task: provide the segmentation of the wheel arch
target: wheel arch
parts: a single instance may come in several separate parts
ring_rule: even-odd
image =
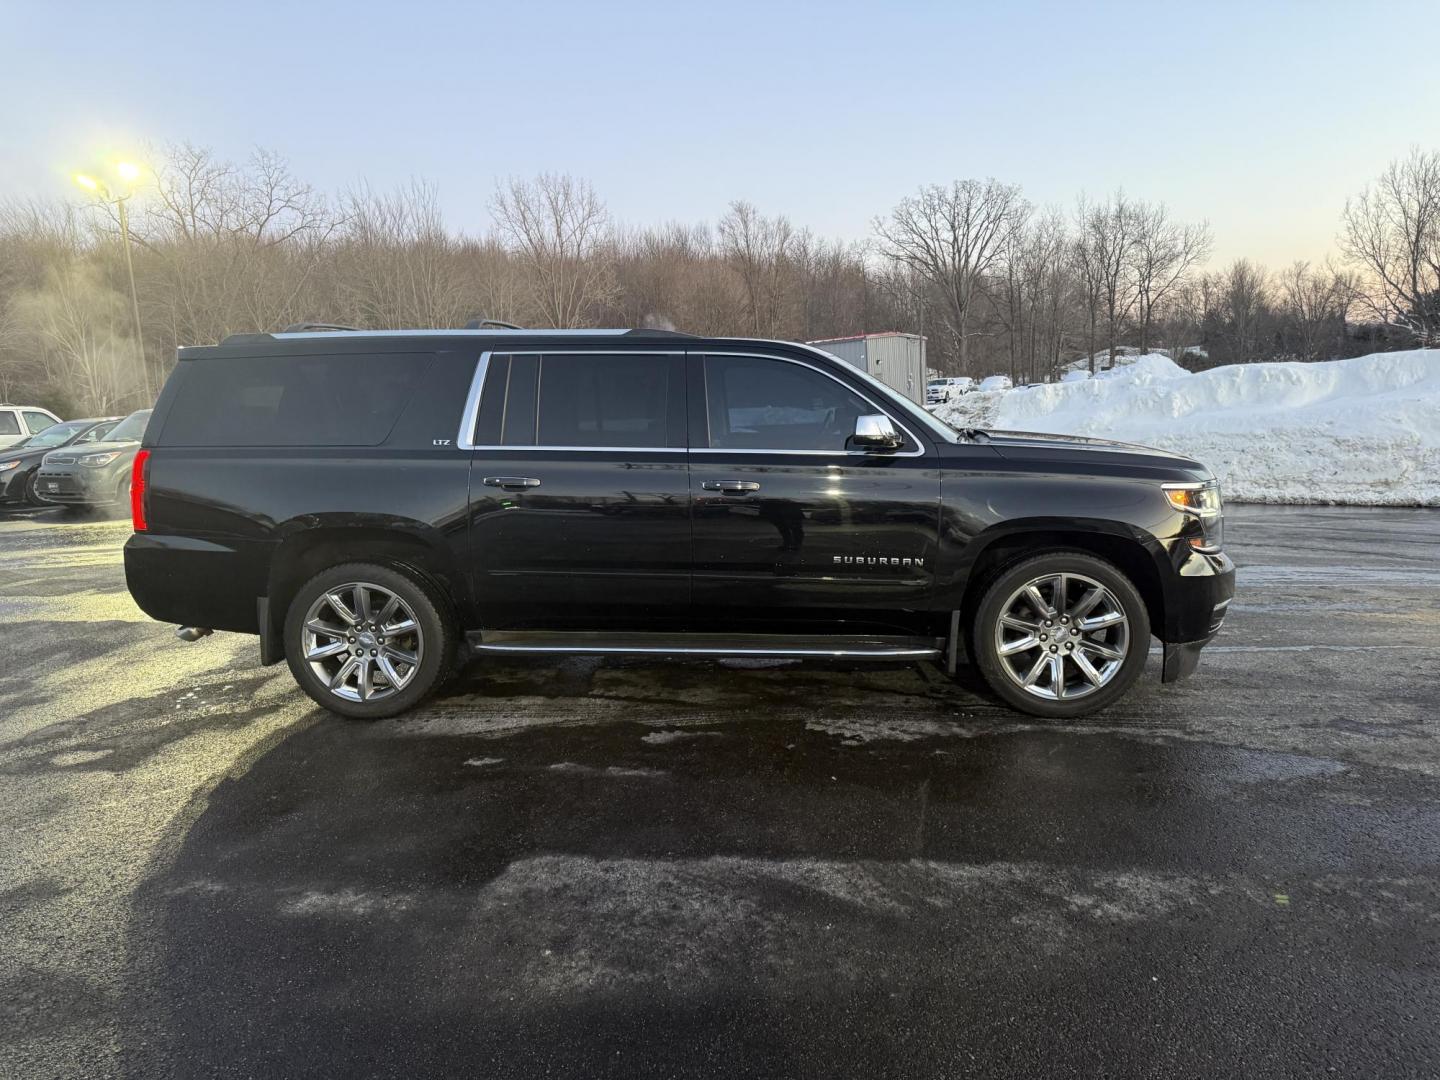
[[[359,523],[351,521],[298,523],[281,530],[282,536],[272,556],[260,618],[262,639],[278,642],[283,632],[284,618],[293,598],[306,581],[328,567],[347,562],[369,562],[416,575],[429,587],[438,606],[462,628],[469,615],[468,588],[458,560],[437,530],[422,523],[390,520]],[[277,652],[261,647],[267,660],[279,659]]]
[[[1130,579],[1143,598],[1153,634],[1165,626],[1166,599],[1161,570],[1165,557],[1163,548],[1155,538],[1121,522],[1035,519],[1031,521],[1012,522],[980,534],[968,547],[969,564],[959,607],[968,623],[990,582],[1018,561],[1046,552],[1072,550],[1092,555],[1112,563]]]

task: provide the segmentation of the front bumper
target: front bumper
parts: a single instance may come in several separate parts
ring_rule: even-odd
[[[1187,552],[1167,590],[1165,632],[1162,636],[1163,648],[1162,683],[1176,682],[1189,676],[1197,667],[1201,651],[1219,633],[1235,593],[1235,566],[1225,553],[1208,554]]]
[[[120,472],[108,466],[96,469],[83,466],[42,466],[36,477],[36,494],[43,502],[61,505],[99,505],[116,501],[116,491]]]
[[[26,502],[26,485],[35,467],[22,467],[0,473],[0,505],[11,505]]]

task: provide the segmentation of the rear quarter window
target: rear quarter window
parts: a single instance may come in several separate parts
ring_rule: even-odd
[[[209,447],[374,446],[384,442],[435,358],[433,354],[345,353],[326,355],[234,357],[209,357],[190,362],[164,426],[163,445]]]

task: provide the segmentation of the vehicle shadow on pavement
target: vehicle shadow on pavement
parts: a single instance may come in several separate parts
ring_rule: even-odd
[[[679,725],[608,718],[578,723],[562,677],[549,721],[469,734],[406,719],[364,724],[317,715],[214,789],[181,839],[178,852],[141,891],[138,927],[153,940],[155,998],[142,1006],[158,1036],[134,1071],[213,1075],[940,1076],[965,1067],[1026,1076],[1065,1068],[1114,1072],[1172,1049],[1203,1014],[1206,1059],[1221,1073],[1290,1063],[1294,1044],[1334,1062],[1326,1015],[1311,1006],[1319,990],[1366,1012],[1437,1003],[1434,988],[1377,971],[1370,999],[1359,997],[1344,955],[1390,939],[1382,924],[1355,930],[1351,914],[1320,909],[1302,926],[1274,898],[1276,883],[1319,873],[1382,873],[1419,919],[1440,840],[1370,841],[1401,810],[1323,801],[1297,816],[1291,804],[1327,783],[1352,800],[1365,778],[1309,775],[1299,766],[1286,785],[1257,783],[1246,751],[1057,728],[957,722],[878,735],[850,705],[737,699],[736,719]],[[1289,1036],[1270,1048],[1254,1045],[1249,1019],[1261,999]],[[680,673],[670,687],[681,702],[697,682]],[[488,710],[506,709],[502,667]],[[1244,994],[1234,992],[1236,968],[1246,969]],[[1335,982],[1311,960],[1324,954]]]

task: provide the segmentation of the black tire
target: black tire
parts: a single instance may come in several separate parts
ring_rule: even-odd
[[[1007,704],[1030,715],[1056,719],[1074,718],[1100,711],[1125,695],[1144,669],[1150,642],[1150,624],[1145,602],[1131,580],[1113,564],[1083,552],[1062,550],[1033,556],[1006,568],[989,584],[973,614],[969,628],[969,652],[989,688]],[[1082,577],[1104,586],[1127,619],[1125,648],[1113,650],[1124,656],[1105,683],[1093,689],[1074,678],[1083,694],[1072,698],[1039,696],[1047,687],[1027,691],[998,652],[1002,634],[998,623],[1008,601],[1029,582],[1060,574]],[[1034,648],[1037,666],[1043,649],[1056,651],[1048,645]],[[1054,681],[1048,668],[1045,677]],[[1061,679],[1062,686],[1072,685]]]
[[[297,683],[317,704],[336,714],[357,719],[378,719],[397,715],[414,707],[437,689],[452,666],[456,635],[450,619],[445,616],[443,605],[419,575],[378,564],[357,562],[338,565],[313,576],[296,594],[288,608],[283,635],[286,660]],[[303,637],[307,612],[324,595],[346,584],[361,582],[389,591],[408,605],[419,628],[420,653],[413,675],[403,688],[366,702],[333,693],[303,656]]]
[[[51,505],[40,498],[37,488],[38,480],[38,467],[31,472],[27,479],[24,490],[22,505],[45,507]]]
[[[128,509],[130,494],[131,475],[128,472],[117,481],[114,502],[117,507],[124,507]]]

